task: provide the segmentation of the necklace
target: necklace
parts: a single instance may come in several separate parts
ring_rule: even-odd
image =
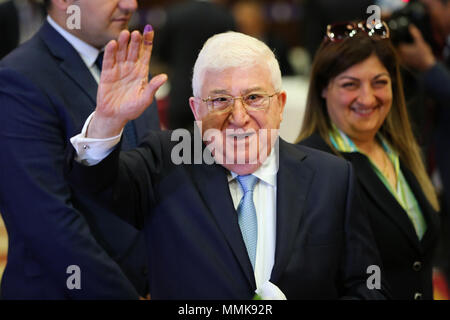
[[[383,166],[382,173],[385,177],[388,182],[394,187],[396,186],[396,179],[394,174],[394,177],[392,182],[391,180],[391,176],[390,171],[388,167],[390,160],[388,155],[384,152],[383,153]]]

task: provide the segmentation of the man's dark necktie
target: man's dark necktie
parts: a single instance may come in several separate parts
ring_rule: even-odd
[[[123,135],[124,139],[126,140],[130,148],[134,148],[137,147],[137,137],[135,127],[133,121],[129,121],[124,128]],[[102,67],[104,52],[100,52],[96,59],[95,64],[99,69],[101,72],[102,68]]]

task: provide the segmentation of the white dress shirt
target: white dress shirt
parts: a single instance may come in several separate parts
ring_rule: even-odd
[[[100,52],[98,49],[88,44],[70,33],[57,24],[48,14],[47,19],[48,23],[63,37],[71,44],[78,53],[98,84],[100,77],[100,71],[95,64],[95,62]]]
[[[254,272],[256,284],[258,288],[265,282],[269,282],[274,263],[276,236],[276,190],[277,186],[276,175],[276,160],[273,148],[268,158],[259,169],[252,174],[258,178],[253,193],[253,199],[255,206],[257,218],[257,243],[255,268]],[[228,177],[229,186],[234,206],[236,210],[244,194],[242,187],[235,177],[239,176],[233,172],[229,172]]]
[[[255,188],[253,194],[257,217],[258,229],[256,260],[254,274],[257,288],[256,292],[264,299],[287,299],[279,288],[269,282],[274,264],[276,243],[276,214],[277,166],[278,162],[277,155],[273,147],[271,153],[261,167],[252,174],[259,178]],[[86,165],[95,165],[108,156],[119,142],[122,134],[106,139],[98,139],[86,138],[86,132],[90,121],[94,113],[92,113],[86,121],[84,125],[81,133],[71,138],[70,140],[77,153],[75,160]],[[236,178],[237,174],[233,172],[229,172],[228,179],[230,191],[235,209],[236,210],[243,195],[243,191],[239,183]]]

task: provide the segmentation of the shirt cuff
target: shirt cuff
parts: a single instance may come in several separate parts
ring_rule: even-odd
[[[76,161],[85,165],[89,166],[93,166],[99,163],[105,158],[113,151],[120,141],[123,130],[121,131],[119,135],[113,137],[101,139],[93,138],[87,138],[86,135],[87,129],[92,118],[95,112],[95,110],[87,119],[84,125],[80,134],[76,135],[70,139],[70,141],[77,153],[75,160]]]

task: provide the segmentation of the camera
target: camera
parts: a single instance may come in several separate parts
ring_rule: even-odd
[[[437,45],[434,40],[432,34],[431,20],[426,6],[421,2],[417,0],[415,1],[411,0],[406,6],[392,13],[391,17],[387,21],[390,31],[390,35],[391,39],[394,44],[405,43],[412,43],[413,39],[408,29],[410,24],[414,24],[420,31],[425,41],[433,47]]]

